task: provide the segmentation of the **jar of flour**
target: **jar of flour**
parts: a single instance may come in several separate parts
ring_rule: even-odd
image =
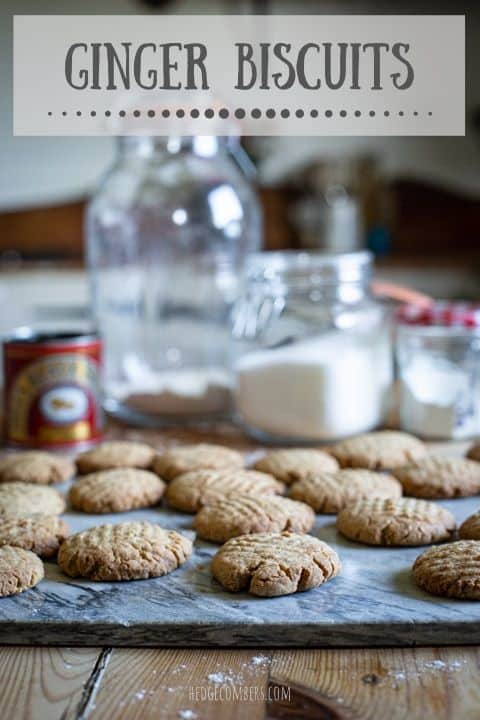
[[[236,306],[234,316],[234,333],[238,343],[236,366],[236,408],[238,420],[250,434],[264,441],[283,443],[326,442],[373,429],[382,424],[389,409],[392,381],[391,329],[387,309],[369,294],[369,285],[373,257],[367,252],[336,254],[296,252],[271,252],[254,255],[249,265],[246,292]]]

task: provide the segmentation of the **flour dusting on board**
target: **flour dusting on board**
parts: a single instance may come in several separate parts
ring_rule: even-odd
[[[467,663],[466,659],[462,660],[444,661],[440,659],[431,660],[424,662],[417,658],[416,665],[416,670],[400,670],[402,671],[391,670],[386,673],[386,677],[391,680],[391,687],[395,689],[404,681],[408,682],[414,680],[419,681],[425,673],[434,674],[440,672],[448,675],[457,672]]]
[[[269,657],[265,655],[259,655],[251,658],[250,663],[255,667],[263,666],[268,665],[272,662],[271,661]]]
[[[268,656],[263,654],[259,654],[252,657],[247,661],[243,663],[241,667],[247,672],[252,673],[257,673],[264,668],[269,667],[272,663],[272,659]]]
[[[207,677],[208,681],[216,685],[235,684],[241,684],[243,681],[243,677],[239,674],[234,674],[230,669],[226,672],[220,672],[210,673]]]

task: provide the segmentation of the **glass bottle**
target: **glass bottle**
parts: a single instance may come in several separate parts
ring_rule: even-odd
[[[260,248],[262,231],[261,210],[249,176],[248,159],[235,139],[218,137],[126,137],[119,138],[117,158],[90,201],[86,214],[87,258],[90,275],[94,318],[104,341],[104,385],[106,410],[134,424],[153,426],[223,416],[231,409],[231,308],[238,295],[247,256]]]

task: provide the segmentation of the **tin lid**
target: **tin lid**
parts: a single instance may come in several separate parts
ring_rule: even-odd
[[[93,328],[82,330],[73,330],[49,331],[39,330],[26,326],[22,326],[15,329],[3,338],[3,342],[7,344],[16,343],[14,344],[45,345],[57,344],[66,345],[73,345],[82,344],[99,340],[99,335]]]
[[[405,305],[398,309],[396,314],[396,318],[399,324],[415,326],[453,327],[462,328],[480,328],[480,304],[457,302],[439,301],[425,307],[414,305]]]

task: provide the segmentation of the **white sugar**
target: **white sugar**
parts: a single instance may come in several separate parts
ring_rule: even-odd
[[[351,435],[374,428],[382,421],[391,384],[391,358],[389,341],[381,333],[368,339],[337,331],[329,331],[316,338],[279,348],[248,353],[237,363],[237,407],[244,421],[250,426],[268,433],[291,437],[325,440]]]

